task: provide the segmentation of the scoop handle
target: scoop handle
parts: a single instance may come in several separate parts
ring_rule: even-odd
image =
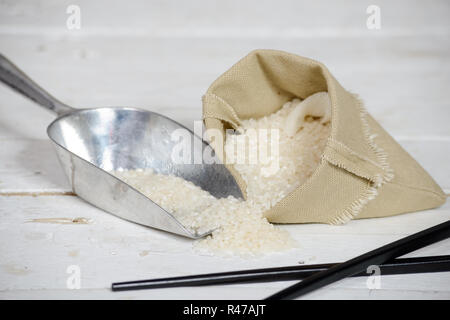
[[[64,104],[52,96],[32,80],[23,72],[9,60],[0,53],[0,80],[13,89],[45,108],[55,113],[59,116],[74,111],[75,109]]]

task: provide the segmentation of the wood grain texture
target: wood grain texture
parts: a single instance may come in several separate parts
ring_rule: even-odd
[[[60,166],[52,144],[49,139],[44,140],[38,139],[6,139],[1,141],[0,156],[0,195],[21,192],[29,193],[44,192],[70,192],[71,189]],[[450,172],[448,168],[450,161],[450,141],[428,141],[408,140],[399,142],[430,174],[445,191],[450,193]],[[176,112],[163,112],[163,114],[171,116],[174,119],[181,119],[181,122],[187,126],[192,127],[194,119],[190,120],[184,119],[176,116],[184,113],[183,109]]]
[[[78,265],[81,269],[82,290],[105,290],[100,296],[109,296],[107,292],[111,282],[176,275],[216,272],[259,267],[294,265],[298,263],[323,263],[344,260],[405,236],[449,219],[450,215],[449,204],[439,209],[380,219],[370,219],[353,221],[343,226],[315,225],[294,225],[284,226],[299,243],[299,248],[283,253],[250,259],[198,255],[191,249],[192,241],[124,221],[91,206],[76,197],[0,197],[0,213],[2,217],[0,251],[2,258],[0,269],[0,291],[4,298],[17,296],[22,290],[50,290],[49,295],[56,290],[65,290],[67,277],[66,268],[71,265]],[[432,286],[435,297],[447,298],[450,273],[426,275],[416,277],[388,277],[382,280],[382,288],[388,289],[423,292]],[[239,297],[252,298],[261,298],[268,293],[282,288],[287,283],[271,283],[267,284],[238,285],[239,290],[247,288]],[[81,216],[91,220],[90,224],[59,224],[29,222],[33,218],[75,218]],[[147,291],[146,298],[156,298],[166,291],[161,297],[187,298],[187,289]],[[444,241],[418,251],[413,255],[428,255],[439,254],[450,251],[450,241]],[[367,290],[365,279],[360,279],[341,282],[332,287],[362,291]],[[218,299],[225,293],[219,285],[208,289],[195,290],[197,298],[208,298],[212,291]]]
[[[325,63],[344,87],[360,95],[370,113],[394,136],[413,137],[450,137],[448,98],[445,93],[450,82],[450,42],[443,36],[384,38],[373,37],[342,39],[332,38],[295,41],[279,39],[138,39],[126,37],[109,38],[67,37],[54,39],[38,36],[26,36],[0,35],[2,51],[24,69],[35,80],[61,100],[75,107],[118,106],[133,106],[160,112],[177,108],[186,110],[181,114],[176,114],[180,118],[195,114],[195,119],[201,119],[201,97],[212,82],[235,62],[255,48],[267,48],[280,49],[316,59]],[[55,117],[2,86],[0,92],[3,98],[0,102],[0,137],[45,138],[45,128]],[[25,118],[33,119],[34,126],[27,125]]]
[[[319,37],[323,35],[329,35],[345,37],[363,35],[367,32],[366,23],[367,15],[366,10],[369,5],[376,4],[382,9],[382,34],[388,36],[403,34],[414,35],[446,32],[449,25],[448,17],[449,3],[444,0],[432,0],[425,4],[419,0],[399,0],[395,1],[379,0],[374,3],[369,1],[349,0],[342,2],[327,0],[316,1],[294,0],[249,0],[244,2],[237,0],[226,1],[210,0],[194,0],[186,3],[175,0],[134,0],[130,2],[99,0],[95,1],[79,0],[75,2],[68,0],[45,0],[23,1],[11,0],[0,3],[0,31],[19,34],[39,34],[43,30],[51,34],[63,34],[68,32],[65,27],[66,9],[70,4],[76,4],[80,7],[82,15],[82,27],[79,33],[85,35],[99,35],[114,36],[121,33],[131,36],[188,37],[273,37]]]
[[[191,2],[167,1],[77,1],[82,13],[82,30],[71,31],[66,28],[66,8],[74,1],[62,0],[0,1],[0,51],[10,58],[40,84],[66,103],[80,108],[100,106],[134,106],[162,113],[191,128],[194,121],[201,118],[201,97],[212,81],[250,51],[257,48],[270,48],[288,51],[324,62],[343,86],[362,97],[368,110],[435,179],[450,194],[450,104],[447,93],[450,82],[450,3],[446,1],[376,1],[381,10],[381,31],[368,30],[366,9],[372,2],[353,0],[343,2],[329,1],[226,1],[196,0]],[[250,259],[207,256],[195,253],[189,240],[124,221],[91,206],[75,196],[66,195],[71,192],[44,130],[55,116],[0,85],[0,299],[187,299],[260,299],[285,287],[290,283],[251,284],[114,293],[109,290],[111,282],[128,280],[308,263],[322,263],[345,260],[450,218],[450,203],[437,209],[385,218],[353,221],[343,226],[313,224],[284,226],[299,243],[299,248],[283,253]],[[348,279],[308,295],[305,299],[450,299],[450,274],[387,276],[382,278],[381,289],[368,290],[365,278]],[[67,290],[67,268],[70,264],[81,267],[81,290]],[[90,218],[90,224],[58,224],[29,222],[32,218]],[[450,242],[444,241],[415,252],[411,256],[449,254]]]
[[[69,300],[74,299],[136,300],[161,299],[161,300],[174,299],[184,300],[189,299],[193,300],[198,299],[208,300],[216,299],[229,301],[243,299],[262,299],[274,293],[274,288],[266,288],[244,287],[236,285],[231,286],[195,288],[178,288],[177,290],[165,289],[161,289],[153,291],[121,292],[113,292],[103,289],[58,290],[46,289],[48,290],[13,290],[5,292],[0,292],[0,299],[37,299],[65,299]],[[374,290],[350,288],[337,288],[333,286],[325,289],[314,292],[305,296],[304,299],[309,300],[325,299],[336,300],[402,300],[406,298],[414,300],[448,300],[450,297],[450,292],[435,291],[429,290],[414,290],[378,289]],[[405,282],[415,280],[410,277],[401,279]],[[287,282],[282,285],[286,286],[293,283]],[[355,281],[352,279],[346,279],[345,282]],[[432,277],[438,277],[442,274],[436,274]]]

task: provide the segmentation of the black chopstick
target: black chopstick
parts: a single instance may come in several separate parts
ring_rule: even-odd
[[[315,273],[329,269],[337,263],[294,266],[257,269],[229,272],[216,273],[197,275],[165,278],[114,283],[112,283],[112,291],[118,291],[161,288],[173,287],[215,285],[226,284],[246,283],[300,280],[305,278]],[[450,271],[450,254],[443,256],[436,256],[396,259],[390,262],[380,265],[380,274],[385,275],[440,272]],[[365,271],[352,276],[369,276]]]
[[[450,237],[450,220],[435,226],[396,241],[369,252],[320,272],[312,275],[300,282],[276,293],[266,299],[270,300],[293,299],[317,289],[342,279],[364,271],[371,265],[380,265],[388,261],[426,246]]]

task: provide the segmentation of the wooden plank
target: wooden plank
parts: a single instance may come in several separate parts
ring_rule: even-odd
[[[284,226],[300,244],[299,248],[286,252],[250,259],[199,255],[192,250],[190,240],[124,221],[91,206],[76,197],[49,196],[45,197],[23,197],[0,197],[0,253],[2,257],[0,269],[0,296],[7,297],[9,293],[19,296],[22,290],[42,290],[66,291],[67,267],[74,264],[81,268],[82,289],[102,289],[98,297],[108,295],[107,290],[111,282],[138,279],[224,271],[228,270],[298,264],[300,260],[304,263],[319,263],[342,261],[409,234],[449,219],[450,215],[450,204],[435,210],[409,214],[383,219],[369,219],[351,222],[341,227],[322,225],[298,225]],[[408,297],[408,291],[427,291],[431,286],[435,292],[442,292],[442,296],[448,297],[449,274],[416,276],[413,281],[386,279],[385,287],[405,290],[404,297]],[[281,289],[286,283],[269,283],[271,284],[241,285],[234,291],[240,291],[241,287],[254,289],[245,291],[248,299],[264,288],[258,295]],[[37,218],[70,218],[83,217],[90,220],[90,224],[59,224],[27,222]],[[450,249],[450,241],[444,241],[416,252],[415,255],[447,254]],[[366,289],[365,279],[352,279],[336,284],[340,288]],[[167,291],[166,298],[182,298],[184,290],[160,290],[147,294],[147,298],[161,297],[161,292]],[[214,290],[217,298],[226,298],[221,286],[211,290],[199,290],[197,298],[207,298],[206,293]],[[67,293],[68,298],[73,293]]]
[[[104,35],[112,35],[116,34],[187,37],[225,37],[229,36],[260,37],[274,36],[279,37],[319,37],[325,34],[345,37],[366,35],[373,31],[367,30],[366,23],[368,15],[366,11],[370,3],[353,0],[342,3],[330,0],[317,2],[292,0],[280,0],[275,3],[269,0],[262,0],[215,2],[200,0],[181,3],[175,0],[165,1],[156,1],[134,0],[131,5],[101,1],[80,0],[75,3],[81,8],[82,28],[78,32],[83,34]],[[449,3],[444,0],[427,2],[402,0],[398,1],[379,0],[375,3],[381,8],[381,29],[379,33],[388,35],[407,34],[425,34],[446,31],[449,25],[448,18]],[[63,34],[69,32],[66,28],[66,8],[74,3],[69,0],[62,1],[58,0],[20,1],[2,2],[0,9],[0,32],[27,33],[38,34],[42,32]]]
[[[71,188],[67,182],[51,143],[48,139],[44,140],[12,139],[0,140],[0,195],[4,194],[19,193],[45,193],[52,192],[63,193],[70,192]],[[408,141],[401,141],[401,143],[410,154],[434,177],[437,182],[445,191],[450,193],[450,172],[447,167],[450,162],[450,141]],[[184,113],[184,111],[179,109],[176,113],[172,108],[170,112],[164,112],[165,115],[169,114],[173,118],[180,121],[188,127],[192,127],[194,119],[187,120],[187,117],[193,117],[194,113]]]
[[[338,39],[334,38],[294,41],[278,39],[144,39],[124,37],[109,38],[20,36],[0,35],[0,42],[4,44],[2,51],[19,65],[45,88],[67,103],[77,107],[110,106],[134,106],[161,112],[173,108],[184,109],[187,118],[193,111],[196,119],[201,119],[201,97],[213,81],[224,71],[254,48],[269,48],[280,49],[310,57],[325,63],[345,88],[359,94],[364,100],[369,111],[392,135],[415,138],[424,137],[450,137],[450,127],[448,123],[450,112],[446,92],[450,79],[450,44],[444,36],[385,38]],[[45,128],[55,117],[0,85],[0,137],[45,138]]]
[[[17,290],[0,292],[0,299],[37,299],[54,299],[58,300],[63,299],[117,299],[121,300],[174,299],[178,299],[183,300],[188,299],[197,300],[195,299],[212,300],[218,299],[235,300],[241,299],[248,300],[262,299],[276,292],[276,289],[264,287],[252,288],[233,286],[221,286],[219,287],[208,287],[186,288],[149,290],[126,292],[112,292],[107,289],[51,290]],[[401,290],[367,289],[327,288],[307,295],[303,298],[307,300],[311,299],[344,300],[401,300],[405,299],[420,300],[446,300],[450,298],[450,292],[440,291]]]
[[[6,140],[0,141],[0,194],[19,193],[46,193],[50,192],[62,193],[72,191],[57,158],[54,148],[49,140],[29,140],[17,139],[15,140]]]

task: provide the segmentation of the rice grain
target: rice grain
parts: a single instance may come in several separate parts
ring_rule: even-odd
[[[192,183],[179,177],[159,174],[150,169],[140,170],[114,171],[115,175],[134,187],[166,210],[170,212],[187,228],[200,233],[215,229],[210,236],[196,241],[195,248],[204,253],[249,256],[281,251],[295,247],[295,243],[287,231],[270,223],[263,214],[309,178],[318,165],[330,132],[330,124],[321,124],[318,119],[309,118],[303,123],[303,127],[290,137],[284,130],[284,124],[293,108],[292,103],[288,102],[277,112],[263,118],[243,120],[241,127],[236,130],[241,134],[226,134],[225,151],[228,157],[235,149],[237,139],[248,138],[251,130],[274,129],[278,131],[278,141],[279,146],[277,155],[270,154],[268,163],[249,164],[248,157],[251,152],[260,152],[263,145],[270,143],[270,136],[260,139],[255,143],[248,143],[243,163],[234,164],[235,169],[239,172],[247,185],[247,201],[239,200],[233,197],[218,199]],[[266,174],[263,168],[278,163],[278,170],[273,174]]]

